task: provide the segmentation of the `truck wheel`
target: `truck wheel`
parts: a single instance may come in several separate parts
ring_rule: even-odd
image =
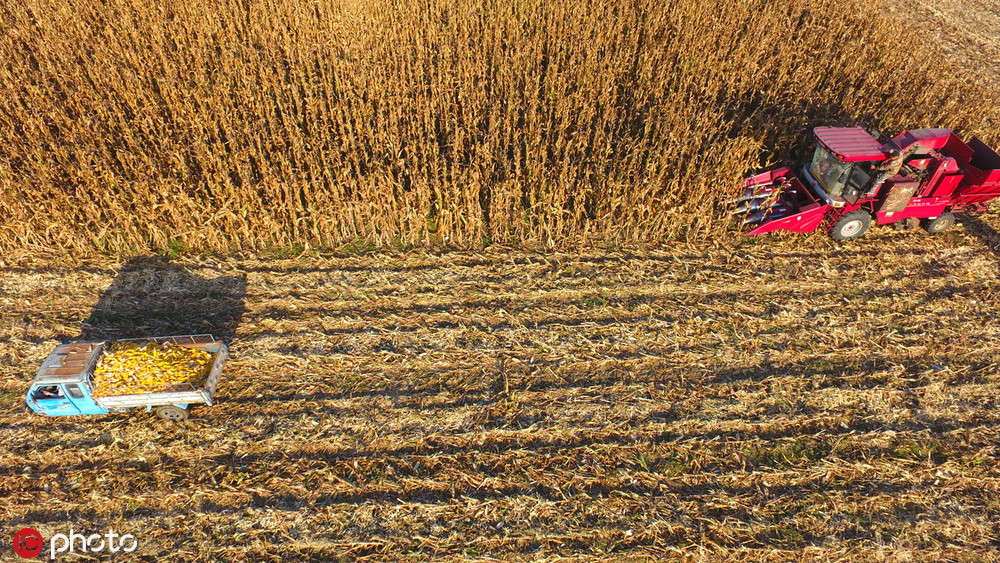
[[[869,214],[862,210],[856,210],[847,213],[840,217],[835,223],[830,233],[833,239],[840,241],[851,240],[859,238],[866,233],[871,223],[871,218]]]
[[[922,223],[923,228],[930,234],[936,234],[944,231],[951,227],[955,222],[955,217],[950,213],[945,213],[933,219],[925,219]]]
[[[156,408],[155,412],[157,416],[163,419],[178,422],[186,420],[188,418],[189,414],[188,410],[175,406],[169,405],[171,406],[161,406]]]

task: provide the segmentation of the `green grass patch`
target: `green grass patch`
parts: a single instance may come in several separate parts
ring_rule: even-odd
[[[947,461],[948,456],[944,451],[942,444],[936,439],[930,439],[922,440],[910,439],[897,444],[892,451],[892,455],[897,458],[928,462],[939,464]]]
[[[740,452],[751,465],[762,467],[793,467],[807,465],[820,461],[830,455],[834,449],[826,441],[813,438],[796,438],[795,440],[773,446],[757,445],[745,448]]]

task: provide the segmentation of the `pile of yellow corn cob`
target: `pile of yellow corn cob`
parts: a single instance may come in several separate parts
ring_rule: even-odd
[[[210,371],[213,355],[207,351],[168,344],[125,342],[113,343],[94,368],[94,397],[167,391],[180,386],[187,388],[186,384],[201,386]]]

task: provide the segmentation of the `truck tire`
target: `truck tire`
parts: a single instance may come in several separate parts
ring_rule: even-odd
[[[954,214],[946,213],[932,219],[926,219],[922,221],[923,228],[930,234],[937,234],[946,230],[952,226],[955,222]]]
[[[835,222],[830,232],[831,237],[835,240],[840,241],[852,240],[859,238],[865,234],[870,226],[871,222],[871,218],[869,214],[863,210],[858,209],[844,214]]]
[[[173,405],[166,406],[157,407],[154,411],[158,417],[162,419],[177,422],[183,421],[187,419],[189,415],[189,411]]]

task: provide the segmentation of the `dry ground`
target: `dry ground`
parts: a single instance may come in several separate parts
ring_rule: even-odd
[[[955,0],[948,2],[929,0],[908,0],[904,2],[892,2],[887,5],[895,17],[905,19],[913,32],[912,44],[901,41],[901,60],[905,60],[905,52],[914,49],[935,48],[942,60],[957,61],[970,70],[971,80],[992,82],[1000,86],[1000,43],[996,40],[1000,32],[1000,11],[996,0]],[[920,80],[920,78],[897,73],[897,78],[904,80]]]
[[[608,554],[612,557],[754,560],[988,561],[1000,559],[1000,480],[999,217],[995,213],[937,238],[880,228],[858,243],[837,245],[820,235],[748,240],[731,249],[691,247],[546,255],[522,252],[377,254],[297,257],[109,261],[7,256],[0,278],[0,393],[0,513],[7,535],[26,525],[50,534],[112,529],[137,535],[145,561],[222,561],[481,558],[536,559]],[[232,354],[214,406],[198,408],[186,424],[167,423],[145,413],[51,420],[25,413],[20,399],[38,364],[59,339],[178,331],[184,327],[230,336]]]

